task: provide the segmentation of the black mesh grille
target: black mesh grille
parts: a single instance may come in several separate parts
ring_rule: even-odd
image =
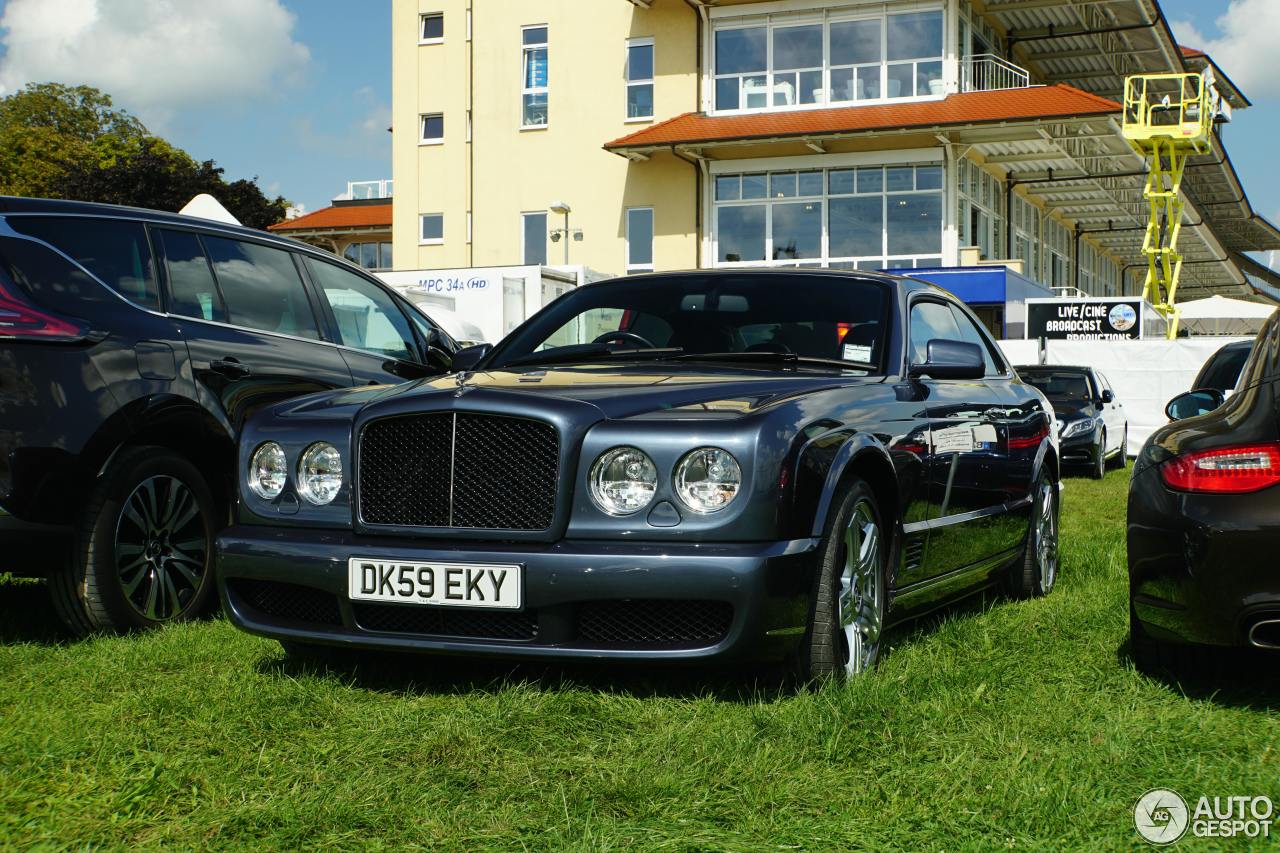
[[[232,593],[246,605],[266,616],[303,623],[333,626],[341,626],[342,622],[336,596],[318,589],[291,584],[243,579],[236,579],[228,582]]]
[[[733,608],[727,602],[687,600],[634,600],[590,602],[580,605],[577,613],[579,640],[603,646],[696,646],[713,645],[724,638],[732,624]]]
[[[364,429],[360,443],[359,476],[360,517],[368,524],[544,531],[554,519],[559,461],[558,435],[553,425],[529,419],[473,413],[434,413],[386,418],[371,423]]]
[[[456,609],[357,603],[352,606],[356,621],[364,630],[401,634],[464,637],[530,641],[536,636],[538,625],[536,612],[527,611],[517,612],[475,611]]]

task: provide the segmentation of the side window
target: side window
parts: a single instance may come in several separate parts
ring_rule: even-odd
[[[203,240],[225,303],[229,322],[243,327],[319,340],[319,331],[301,279],[289,252],[256,244],[206,235]]]
[[[952,309],[959,332],[960,340],[978,345],[983,355],[987,376],[996,376],[1002,374],[1002,368],[993,356],[990,346],[975,324],[964,313],[952,306]]]
[[[910,313],[909,337],[912,364],[921,364],[927,362],[927,345],[929,340],[936,339],[963,340],[949,305],[940,302],[920,301],[912,305]]]
[[[304,260],[310,274],[320,288],[334,315],[342,345],[406,361],[414,360],[413,335],[408,321],[391,296],[376,285],[335,265],[308,257]]]
[[[189,232],[154,230],[153,234],[163,253],[169,287],[170,309],[172,314],[219,322],[226,322],[226,311],[217,289],[207,257],[197,235]]]
[[[51,244],[73,259],[117,293],[135,303],[153,310],[160,310],[160,299],[150,249],[143,224],[123,220],[63,217],[32,217],[11,217],[8,222],[17,231]]]

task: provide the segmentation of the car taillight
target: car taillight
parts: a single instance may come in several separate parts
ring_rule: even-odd
[[[25,298],[15,287],[0,276],[0,339],[28,339],[52,342],[78,341],[83,339],[87,330],[76,322],[41,310]]]
[[[1280,442],[1223,448],[1189,453],[1164,462],[1159,470],[1166,485],[1175,490],[1191,492],[1234,494],[1255,492],[1280,483]]]

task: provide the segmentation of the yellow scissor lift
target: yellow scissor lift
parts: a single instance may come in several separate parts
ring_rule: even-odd
[[[1168,339],[1177,335],[1180,312],[1175,302],[1183,259],[1177,248],[1184,206],[1181,194],[1181,184],[1188,157],[1210,152],[1213,126],[1221,102],[1210,74],[1176,73],[1132,76],[1126,79],[1123,128],[1123,135],[1148,164],[1148,173],[1144,193],[1150,213],[1142,249],[1149,263],[1142,296],[1166,319]]]

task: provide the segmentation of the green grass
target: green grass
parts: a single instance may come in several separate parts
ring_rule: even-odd
[[[501,667],[398,658],[337,672],[287,663],[276,644],[241,634],[220,619],[134,637],[65,642],[47,627],[53,616],[35,582],[0,582],[0,846],[309,847],[784,849],[964,850],[997,848],[1106,850],[1139,847],[1130,816],[1138,795],[1160,785],[1191,795],[1279,794],[1280,728],[1275,684],[1226,679],[1224,689],[1186,688],[1141,676],[1129,663],[1123,530],[1125,474],[1114,473],[1101,483],[1072,478],[1064,495],[1063,568],[1058,589],[1046,600],[1016,603],[994,598],[961,607],[897,635],[878,672],[846,685],[805,693],[756,692],[722,673]],[[1207,841],[1182,841],[1182,846],[1211,850]]]

